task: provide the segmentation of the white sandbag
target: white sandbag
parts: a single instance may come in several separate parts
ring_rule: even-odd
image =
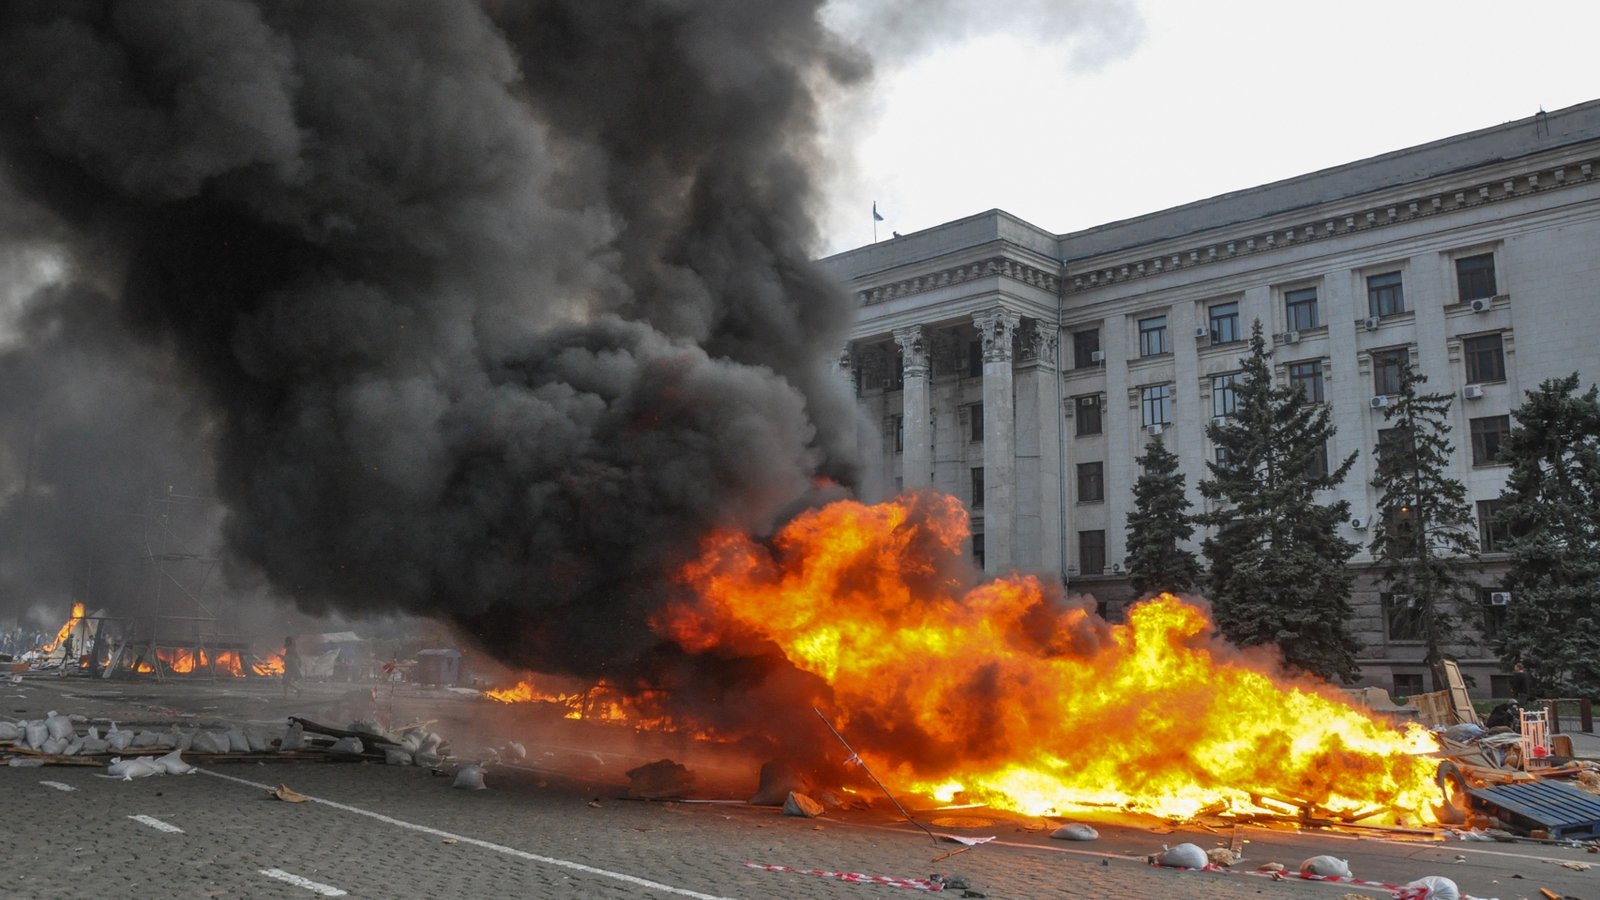
[[[62,755],[69,756],[78,755],[83,749],[85,743],[85,739],[73,737],[68,744],[66,748],[62,751]]]
[[[106,740],[108,745],[112,750],[120,752],[129,748],[134,736],[132,732],[118,730],[113,727],[112,731],[108,733]]]
[[[259,728],[250,727],[243,730],[251,752],[265,752],[270,750],[270,744],[264,733]]]
[[[428,753],[437,753],[439,748],[442,743],[442,737],[435,732],[428,732],[424,737],[419,748],[420,751]]]
[[[362,741],[356,737],[351,736],[338,739],[335,743],[328,748],[329,752],[347,754],[361,754],[365,750]]]
[[[45,761],[41,758],[35,757],[13,757],[8,760],[8,767],[23,768],[42,767]]]
[[[190,752],[199,753],[227,753],[229,745],[224,735],[220,737],[217,733],[201,730],[195,733],[190,744]]]
[[[1346,860],[1327,855],[1321,855],[1309,858],[1302,862],[1300,869],[1300,873],[1325,877],[1353,877]]]
[[[157,747],[159,740],[159,734],[148,730],[141,730],[134,737],[130,746],[137,749]]]
[[[192,774],[196,771],[195,767],[181,760],[181,751],[174,749],[173,751],[153,761],[158,765],[161,766],[165,773],[171,775],[177,775]]]
[[[412,755],[416,765],[420,767],[435,768],[439,766],[442,761],[442,757],[436,753],[428,752],[420,750]]]
[[[98,754],[108,752],[111,748],[108,742],[103,739],[89,739],[87,738],[83,740],[82,749],[82,753],[87,754]]]
[[[75,725],[85,724],[89,721],[88,717],[82,714],[72,714],[67,717]]]
[[[49,732],[44,720],[32,720],[25,723],[25,734],[26,744],[31,748],[36,750],[40,748],[49,737]]]
[[[67,740],[76,733],[73,724],[68,716],[56,715],[51,715],[45,722],[49,738]]]
[[[456,788],[475,790],[485,790],[483,767],[478,765],[468,765],[458,771],[452,786]]]
[[[158,733],[156,745],[158,748],[171,750],[177,748],[180,734],[175,727],[167,732]]]
[[[402,748],[386,748],[385,752],[386,762],[387,765],[413,765],[413,760],[412,755]]]
[[[85,736],[85,740],[101,740],[101,735],[98,726],[91,726],[88,730]]]
[[[107,774],[116,777],[126,777],[131,770],[141,770],[145,767],[154,767],[155,772],[144,772],[133,777],[142,777],[149,774],[164,773],[165,769],[157,764],[152,757],[139,757],[131,759],[113,758],[108,765]]]
[[[1060,827],[1051,833],[1050,837],[1054,839],[1077,841],[1093,841],[1098,839],[1098,831],[1091,826],[1083,823],[1068,823]]]
[[[1459,900],[1462,896],[1458,887],[1451,879],[1441,876],[1426,876],[1408,883],[1404,886],[1408,891],[1421,892],[1413,894],[1420,900]],[[1414,896],[1408,892],[1407,897]]]
[[[175,749],[181,752],[188,752],[191,748],[196,731],[179,731],[178,738]]]
[[[23,737],[25,733],[25,729],[15,723],[10,722],[0,721],[0,741],[13,741]]]
[[[303,726],[298,723],[294,723],[287,728],[278,748],[281,751],[299,750],[304,748]]]
[[[508,755],[513,756],[519,760],[525,760],[527,756],[527,752],[525,747],[522,743],[515,741],[510,741],[507,745]]]
[[[61,755],[67,746],[69,742],[64,738],[51,737],[46,739],[42,745],[38,748],[41,752],[50,755]]]
[[[228,729],[226,736],[229,747],[229,752],[246,753],[251,749],[248,741],[242,729],[237,726]]]
[[[421,747],[423,737],[422,734],[416,731],[412,731],[405,734],[402,738],[401,743],[401,747],[409,753],[416,753]]]
[[[140,757],[129,762],[123,770],[122,775],[123,781],[165,774],[165,769],[150,757]]]
[[[1205,867],[1209,861],[1205,851],[1193,843],[1181,843],[1176,846],[1164,848],[1163,852],[1156,857],[1156,863],[1161,866],[1170,867],[1199,869]]]

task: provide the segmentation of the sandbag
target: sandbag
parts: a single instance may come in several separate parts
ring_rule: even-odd
[[[235,726],[228,729],[226,733],[229,752],[248,753],[251,749],[249,742],[241,728]]]
[[[93,739],[85,738],[82,743],[81,752],[85,754],[97,754],[106,752],[111,749],[109,743],[102,739]]]
[[[8,760],[7,766],[17,768],[25,768],[42,767],[45,761],[41,758],[35,757],[13,757]]]
[[[1168,867],[1200,869],[1205,867],[1209,861],[1205,851],[1194,843],[1181,843],[1176,846],[1164,848],[1163,852],[1157,855],[1155,860],[1157,865]]]
[[[386,748],[385,753],[385,761],[387,765],[413,765],[413,759],[411,754],[402,748]]]
[[[181,751],[175,749],[169,753],[155,760],[156,764],[160,765],[166,774],[175,775],[193,774],[197,769],[181,759]]]
[[[155,759],[148,757],[139,757],[134,759],[126,759],[114,758],[107,767],[107,774],[125,780],[165,773],[165,768],[157,763]]]
[[[437,732],[428,732],[423,738],[419,747],[420,751],[426,753],[437,753],[443,741],[442,737]]]
[[[279,751],[285,751],[299,750],[304,748],[303,726],[298,723],[294,723],[289,726],[279,744]]]
[[[157,746],[159,737],[156,733],[148,730],[141,730],[134,737],[130,746],[137,749],[144,748],[152,748]]]
[[[423,737],[419,732],[413,731],[404,735],[401,741],[401,746],[407,753],[415,753],[421,748]]]
[[[112,750],[120,752],[129,748],[134,737],[133,732],[117,730],[114,726],[106,738],[107,744]]]
[[[225,737],[209,731],[202,730],[196,732],[190,743],[190,751],[197,753],[227,753],[230,745]]]
[[[88,730],[85,736],[85,740],[100,740],[101,736],[99,731],[98,726],[91,726]]]
[[[1305,874],[1326,877],[1352,877],[1352,873],[1348,866],[1347,861],[1328,855],[1321,855],[1305,859],[1300,866],[1300,873]]]
[[[51,737],[46,739],[39,749],[43,753],[49,755],[61,755],[68,745],[68,739],[59,737]]]
[[[69,717],[61,715],[52,715],[45,720],[47,730],[49,738],[64,740],[70,739],[75,733],[74,725]]]
[[[24,729],[16,724],[11,722],[0,721],[0,741],[13,741],[23,737],[25,733]]]
[[[245,728],[244,733],[250,751],[258,753],[270,750],[270,744],[264,733],[260,729],[254,728]]]
[[[468,765],[459,770],[453,782],[452,787],[473,790],[485,790],[483,767],[478,765]]]
[[[1459,900],[1462,896],[1458,887],[1451,879],[1441,876],[1424,876],[1424,877],[1408,883],[1403,887],[1405,892],[1399,895],[1416,900]]]
[[[1068,823],[1060,827],[1051,833],[1050,837],[1057,840],[1088,841],[1098,840],[1098,831],[1091,826],[1083,823]]]
[[[71,756],[78,755],[83,749],[86,742],[85,739],[74,737],[69,742],[65,749],[61,752],[63,756]]]
[[[420,767],[436,768],[442,763],[442,757],[436,753],[418,750],[413,756],[415,764]]]
[[[823,815],[823,808],[820,803],[804,794],[791,792],[787,797],[782,808],[782,815],[811,818]]]
[[[157,735],[156,747],[169,750],[177,748],[180,735],[175,725],[172,729],[166,732],[162,732]]]
[[[329,752],[334,753],[358,755],[364,752],[364,746],[359,738],[351,736],[338,739],[328,748]]]
[[[49,732],[44,720],[31,720],[25,724],[25,734],[26,744],[31,748],[37,750],[49,739]]]

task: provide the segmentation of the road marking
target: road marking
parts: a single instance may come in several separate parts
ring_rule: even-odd
[[[60,791],[66,792],[77,791],[75,787],[60,782],[44,780],[39,783]]]
[[[126,817],[166,833],[175,833],[180,834],[184,833],[182,829],[171,824],[151,816],[141,814],[128,816]]]
[[[615,872],[572,861],[545,856],[442,830],[401,820],[346,804],[307,795],[309,801],[417,832],[479,847],[529,861],[556,866],[583,873],[612,879],[648,889],[699,900],[730,900],[732,899],[676,887],[623,873]],[[268,791],[276,790],[274,786],[225,775],[205,769],[199,769],[201,774]]]
[[[279,869],[271,869],[259,870],[260,874],[300,887],[325,896],[334,897],[345,896],[347,892],[339,888],[317,882]]]

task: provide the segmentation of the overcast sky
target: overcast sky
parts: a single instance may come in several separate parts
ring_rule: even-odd
[[[824,223],[828,253],[873,241],[872,203],[883,213],[879,240],[999,207],[1054,233],[1073,231],[1288,177],[1599,98],[1592,3],[1378,0],[1317,4],[1264,0],[1163,0],[1023,2],[1028,15],[1013,17],[1011,5],[990,7],[990,18],[959,22],[954,35],[920,38],[909,55],[896,54],[897,34],[883,33],[867,40],[880,58],[878,74],[838,127],[835,150],[847,160],[832,183]],[[1078,18],[1060,13],[1076,6]]]

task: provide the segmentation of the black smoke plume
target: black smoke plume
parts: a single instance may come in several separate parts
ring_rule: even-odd
[[[21,301],[0,344],[6,523],[13,531],[53,491],[95,492],[83,473],[101,469],[107,482],[211,481],[226,510],[226,547],[308,611],[405,611],[456,622],[508,662],[589,674],[617,673],[657,643],[645,623],[675,568],[713,526],[760,532],[818,484],[854,482],[852,403],[822,363],[841,346],[849,304],[813,264],[817,93],[862,77],[864,66],[818,23],[819,3],[802,0],[547,0],[478,4],[457,0],[13,2],[0,5],[0,176],[32,212],[23,223],[1,218],[9,239],[47,231],[70,277]],[[26,589],[47,556],[9,554],[0,573],[8,593]],[[79,419],[84,459],[54,458],[41,469],[22,441],[60,446]],[[64,399],[94,386],[97,415],[71,416]]]

